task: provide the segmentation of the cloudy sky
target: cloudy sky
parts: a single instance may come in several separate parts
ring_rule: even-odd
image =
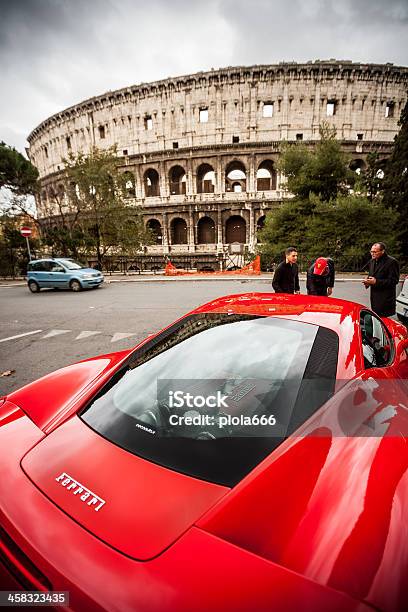
[[[128,85],[219,67],[334,58],[365,62],[391,63],[408,66],[408,0],[255,0],[97,0],[0,0],[0,139],[23,152],[29,132],[45,118],[86,98]]]

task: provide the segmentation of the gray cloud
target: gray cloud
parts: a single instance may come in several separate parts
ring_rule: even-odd
[[[408,65],[408,0],[336,0],[209,0],[205,3],[189,0],[26,0],[0,0],[0,89],[0,138],[23,151],[27,134],[44,118],[83,99],[119,87],[222,66],[272,63],[281,61],[337,58],[368,62],[390,62]]]

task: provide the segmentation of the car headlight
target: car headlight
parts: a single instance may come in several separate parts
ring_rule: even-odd
[[[81,278],[85,280],[91,279],[93,278],[93,274],[84,274],[80,276],[82,277]]]

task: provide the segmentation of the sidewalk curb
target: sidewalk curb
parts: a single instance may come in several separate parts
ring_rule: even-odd
[[[123,282],[172,282],[201,281],[199,282],[208,281],[236,281],[255,282],[272,283],[272,277],[268,278],[260,276],[253,276],[249,277],[245,276],[233,276],[235,277],[227,276],[224,277],[220,276],[201,276],[185,275],[187,276],[169,277],[137,278],[127,279],[129,278],[109,279],[105,279],[105,283],[107,284]],[[338,278],[335,282],[362,282],[364,278]],[[302,281],[306,280],[306,275],[300,275],[299,277]]]
[[[219,275],[215,276],[196,275],[174,276],[163,276],[155,275],[153,276],[117,277],[105,277],[104,285],[108,285],[116,283],[145,283],[194,282],[234,282],[249,283],[253,282],[267,284],[271,285],[272,281],[272,275],[268,276],[263,275],[259,276],[246,276],[242,275],[230,276],[223,276]],[[21,279],[17,280],[0,280],[0,288],[5,288],[26,286],[26,281]],[[351,277],[336,278],[336,283],[351,282],[357,282],[361,283],[364,280],[362,276],[357,278]],[[300,281],[306,281],[306,274],[299,274]],[[403,282],[404,278],[399,281]]]

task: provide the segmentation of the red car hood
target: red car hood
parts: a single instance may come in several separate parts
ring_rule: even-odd
[[[28,476],[43,493],[64,512],[90,532],[114,548],[135,559],[146,560],[158,555],[169,546],[230,489],[192,478],[137,457],[105,440],[75,416],[58,428],[33,448],[22,461],[22,468]]]

